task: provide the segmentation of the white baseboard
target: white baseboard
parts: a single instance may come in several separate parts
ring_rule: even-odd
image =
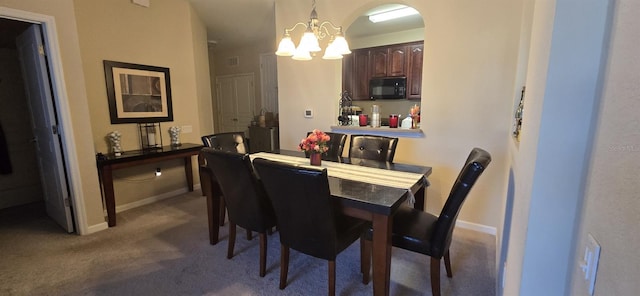
[[[167,192],[137,201],[122,205],[116,207],[116,213],[153,203],[161,200],[177,196],[188,192],[187,187],[168,192]],[[194,191],[200,190],[200,184],[194,184]]]
[[[85,233],[81,233],[81,235],[86,235],[98,232],[109,228],[108,224],[106,221],[95,225],[88,226],[87,228],[87,232]]]
[[[459,220],[457,220],[456,225],[456,227],[459,227],[465,229],[472,230],[492,235],[496,236],[497,234],[497,229],[494,227],[489,226],[470,222]]]

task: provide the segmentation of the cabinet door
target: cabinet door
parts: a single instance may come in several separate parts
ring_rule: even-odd
[[[414,44],[409,46],[409,59],[407,78],[407,99],[421,99],[422,68],[423,62],[423,43],[418,44]]]
[[[396,46],[390,47],[387,59],[387,67],[386,76],[398,77],[408,75],[406,70],[408,66],[407,45],[403,45],[401,46]]]
[[[371,50],[370,57],[371,77],[385,77],[389,75],[387,75],[388,53],[388,48],[384,47],[380,48],[372,48]]]
[[[348,92],[349,96],[353,97],[354,93],[354,81],[355,77],[354,67],[353,62],[354,64],[354,57],[353,59],[354,53],[348,54],[343,56],[342,63],[342,90]]]
[[[354,69],[353,73],[354,77],[353,91],[352,100],[369,100],[369,81],[370,77],[369,64],[369,52],[368,48],[363,50],[357,50],[353,52],[354,56]]]

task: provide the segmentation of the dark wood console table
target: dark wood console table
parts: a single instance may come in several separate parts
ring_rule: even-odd
[[[115,156],[113,153],[109,154],[98,154],[96,158],[100,181],[102,185],[108,218],[108,226],[116,226],[116,219],[114,189],[112,171],[119,169],[180,158],[184,159],[185,173],[189,191],[193,191],[193,178],[191,157],[197,155],[203,146],[198,144],[185,143],[180,146],[165,146],[159,149],[149,151],[137,150],[124,152],[119,156]]]

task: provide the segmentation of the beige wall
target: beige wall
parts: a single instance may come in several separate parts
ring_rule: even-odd
[[[208,59],[208,49],[206,28],[203,23],[198,17],[196,11],[190,7],[190,17],[191,21],[193,49],[194,64],[196,72],[196,79],[198,108],[200,129],[200,135],[212,134],[214,129],[214,117],[211,112],[212,108],[212,99],[210,79],[210,73]],[[202,62],[203,57],[207,59],[207,62]]]
[[[432,166],[431,186],[428,190],[427,211],[438,213],[465,158],[473,147],[483,147],[493,154],[493,162],[468,199],[460,215],[460,220],[496,227],[501,221],[506,185],[507,165],[507,151],[512,112],[513,88],[517,59],[520,28],[520,2],[507,0],[476,1],[470,0],[444,1],[401,1],[412,6],[420,12],[425,22],[425,47],[421,127],[426,136],[417,139],[401,138],[397,148],[396,161]],[[280,139],[282,148],[294,150],[300,138],[309,130],[316,128],[328,130],[335,122],[341,85],[341,61],[328,61],[317,58],[308,62],[294,61],[286,57],[278,57],[279,104],[280,118]],[[317,11],[320,19],[327,19],[347,27],[361,13],[376,6],[394,1],[346,1],[328,0],[317,3]],[[276,0],[276,29],[287,27],[307,17],[310,9],[307,2],[289,0]],[[302,112],[306,108],[313,108],[316,115],[311,119],[305,119]],[[300,37],[292,35],[294,40]]]
[[[640,187],[636,177],[640,175],[640,123],[637,112],[640,108],[640,85],[640,60],[637,49],[640,21],[637,16],[640,12],[640,4],[636,1],[617,1],[613,15],[613,22],[608,50],[608,60],[600,107],[601,112],[598,121],[591,160],[592,164],[586,186],[584,212],[578,238],[579,247],[586,241],[586,234],[590,232],[602,247],[594,295],[637,295],[640,290],[640,257],[636,255],[640,242],[640,238],[637,234],[640,223],[640,200],[638,194]],[[571,295],[587,295],[585,282],[577,262],[573,267],[573,283]],[[575,260],[580,260],[584,254],[583,248],[577,247]]]
[[[122,135],[122,148],[126,151],[140,148],[137,124],[111,124],[108,109],[104,73],[103,60],[108,60],[170,68],[170,72],[174,122],[161,123],[163,144],[169,144],[168,127],[173,126],[192,126],[192,133],[181,133],[181,142],[186,143],[200,143],[201,124],[205,124],[204,130],[211,130],[212,126],[208,118],[200,118],[202,108],[209,108],[210,95],[209,91],[205,31],[186,0],[172,1],[152,1],[150,8],[134,5],[128,0],[94,1],[76,1],[75,11],[78,22],[78,32],[88,95],[95,151],[108,152],[108,146],[105,135],[117,129]],[[184,172],[179,160],[114,171],[116,204],[120,206],[143,199],[186,187]],[[156,167],[162,168],[163,173],[161,177],[154,177]],[[197,177],[197,169],[193,172]]]
[[[5,7],[54,17],[56,26],[62,68],[64,77],[55,77],[59,80],[64,80],[64,90],[58,91],[65,94],[67,98],[61,98],[68,103],[72,125],[71,127],[62,127],[72,133],[75,140],[72,147],[66,147],[67,153],[71,150],[76,153],[69,156],[69,161],[75,164],[73,169],[78,171],[72,172],[72,190],[80,195],[72,197],[81,201],[76,207],[82,207],[84,214],[79,214],[78,220],[81,225],[79,231],[86,233],[89,227],[104,223],[102,202],[95,162],[95,153],[89,112],[87,92],[85,86],[85,80],[83,72],[76,20],[73,7],[73,1],[69,0],[52,1],[34,0],[3,0],[0,5]]]

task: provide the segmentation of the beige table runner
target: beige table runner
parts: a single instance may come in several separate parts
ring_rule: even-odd
[[[413,185],[419,182],[425,182],[424,175],[415,173],[389,170],[327,161],[322,161],[321,168],[326,168],[329,177],[333,177],[396,188],[406,189],[409,194],[408,202],[412,204],[416,201],[410,189]],[[251,160],[258,158],[262,158],[270,160],[282,162],[298,166],[305,167],[317,168],[319,167],[310,165],[308,158],[297,157],[263,152],[259,152],[250,155]]]

